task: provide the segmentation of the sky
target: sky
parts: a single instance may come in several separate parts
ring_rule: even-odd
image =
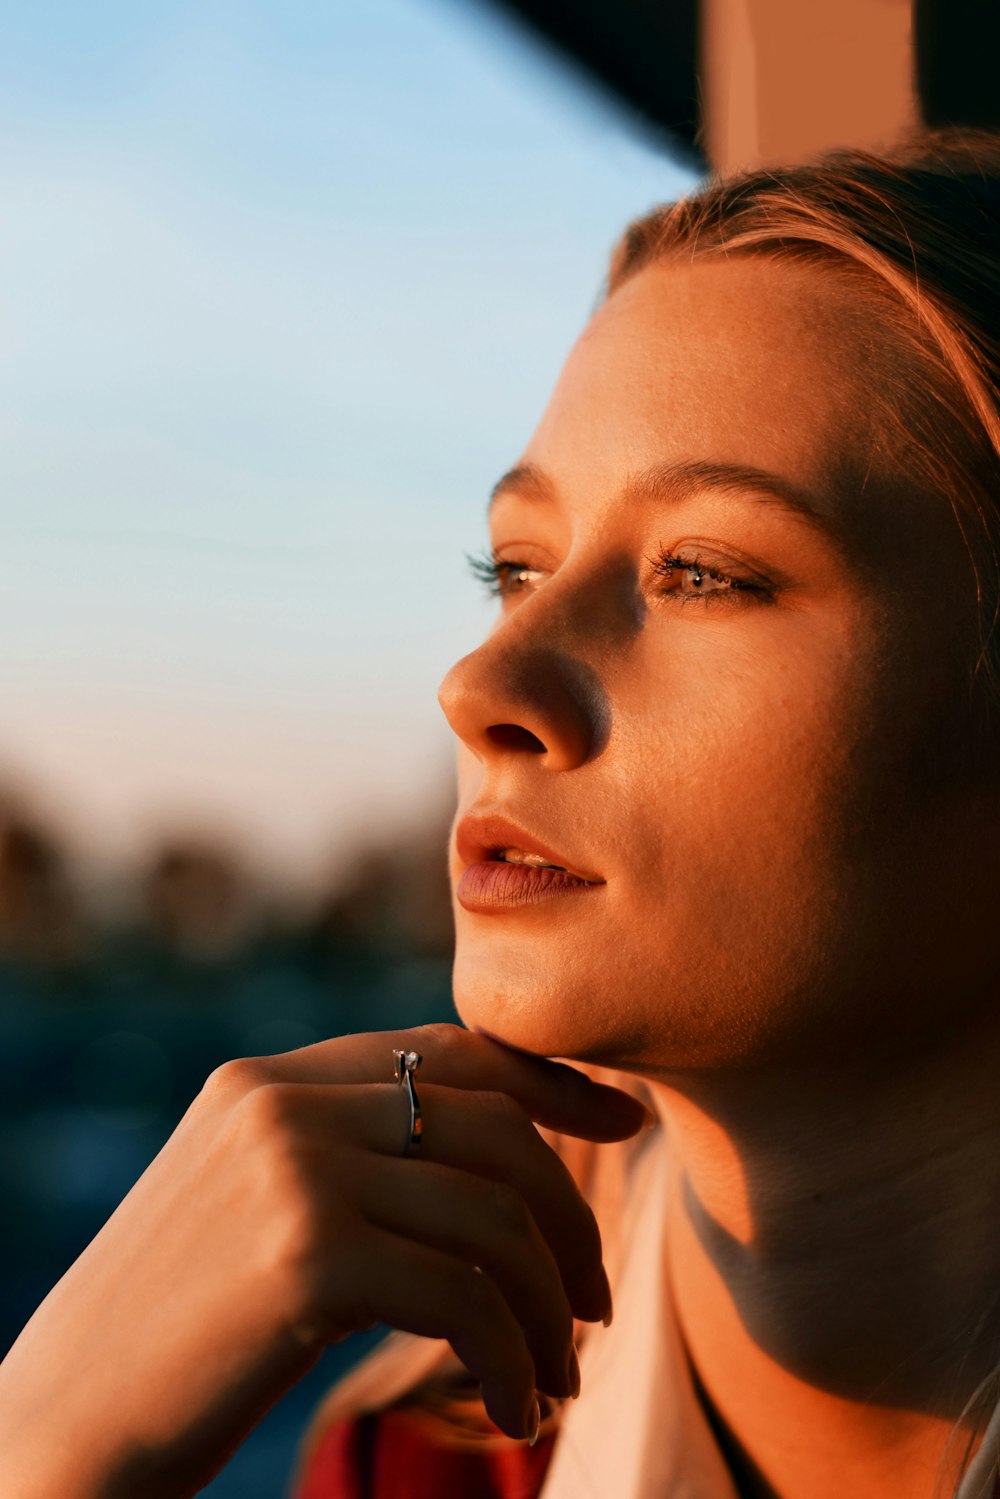
[[[610,248],[627,219],[696,185],[658,142],[481,0],[93,0],[0,6],[0,632],[4,661],[0,714],[0,780],[33,797],[88,857],[128,860],[166,829],[200,827],[232,838],[277,873],[302,878],[372,838],[406,836],[450,796],[452,744],[434,695],[441,676],[488,629],[492,607],[468,575],[464,554],[483,547],[485,496],[528,439],[567,350],[595,304]]]

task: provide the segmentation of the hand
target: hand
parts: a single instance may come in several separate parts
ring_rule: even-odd
[[[516,1052],[453,1025],[343,1037],[280,1056],[231,1061],[213,1073],[165,1146],[78,1261],[43,1302],[0,1367],[0,1445],[16,1499],[115,1499],[140,1492],[148,1499],[179,1499],[204,1487],[270,1406],[316,1362],[325,1346],[376,1322],[447,1340],[481,1384],[488,1412],[509,1435],[529,1434],[536,1388],[560,1397],[573,1393],[572,1319],[600,1320],[611,1310],[597,1226],[567,1170],[531,1123],[594,1141],[625,1139],[642,1126],[646,1112],[637,1101],[566,1066]],[[418,1050],[424,1058],[417,1080],[425,1127],[419,1157],[405,1158],[409,1114],[405,1092],[392,1081],[392,1049]]]

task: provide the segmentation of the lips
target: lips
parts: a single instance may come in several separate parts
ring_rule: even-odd
[[[490,815],[482,816],[468,815],[460,821],[456,830],[456,847],[464,865],[502,860],[521,867],[552,867],[588,884],[599,885],[605,883],[600,875],[578,864],[522,827],[505,817]]]
[[[605,884],[601,878],[577,866],[565,856],[508,819],[500,817],[467,816],[460,822],[456,834],[458,852],[465,866],[456,890],[457,900],[464,909],[477,914],[495,914],[535,905],[558,896],[577,895],[599,889]]]

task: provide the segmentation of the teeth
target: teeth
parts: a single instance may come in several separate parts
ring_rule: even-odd
[[[539,854],[518,849],[513,848],[502,851],[501,857],[506,862],[514,864],[540,868],[552,868],[559,869],[563,867],[555,865],[546,860]]]

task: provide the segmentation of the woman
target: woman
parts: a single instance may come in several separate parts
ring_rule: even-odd
[[[537,432],[493,496],[487,577],[502,599],[498,627],[445,681],[441,700],[461,743],[461,802],[450,854],[457,920],[456,1000],[466,1027],[348,1038],[219,1070],[144,1177],[29,1324],[0,1372],[2,1442],[11,1493],[69,1498],[193,1495],[273,1401],[341,1334],[379,1320],[447,1342],[478,1383],[491,1424],[475,1420],[445,1344],[398,1340],[336,1393],[314,1430],[299,1491],[310,1497],[360,1492],[364,1469],[381,1496],[434,1493],[876,1499],[994,1492],[998,1439],[1000,1165],[997,690],[1000,454],[1000,147],[992,137],[941,132],[911,138],[886,159],[850,154],[722,182],[633,226],[615,256],[607,298],[573,350]],[[650,1107],[587,1078],[554,1055],[631,1086]]]

